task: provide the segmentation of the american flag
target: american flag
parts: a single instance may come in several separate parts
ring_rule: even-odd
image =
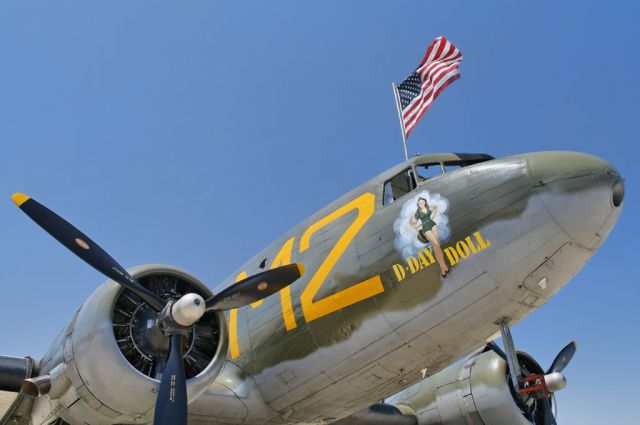
[[[423,59],[415,71],[396,88],[396,97],[401,114],[401,120],[405,141],[422,116],[429,108],[438,95],[451,83],[460,77],[459,72],[459,66],[462,59],[462,53],[449,41],[442,36],[435,39],[433,43],[429,46]]]

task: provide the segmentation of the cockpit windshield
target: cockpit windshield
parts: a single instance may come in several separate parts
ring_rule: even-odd
[[[417,158],[412,166],[395,175],[384,183],[383,192],[383,205],[387,205],[391,203],[416,189],[418,185],[422,182],[445,173],[453,172],[463,167],[494,159],[492,156],[484,154],[435,154],[433,155],[427,155]]]
[[[419,162],[415,163],[415,169],[419,180],[421,181],[429,179],[444,173],[452,172],[464,167],[493,159],[490,155],[482,154],[453,154],[443,155],[435,155],[432,159],[427,156],[424,162]]]

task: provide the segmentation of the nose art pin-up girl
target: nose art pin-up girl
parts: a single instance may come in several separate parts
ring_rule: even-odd
[[[432,246],[443,277],[450,271],[445,261],[438,237],[438,232],[437,225],[434,219],[437,213],[437,206],[430,207],[426,198],[420,197],[417,202],[417,209],[411,221],[411,224],[417,232],[417,237],[420,242],[425,243],[429,242]]]

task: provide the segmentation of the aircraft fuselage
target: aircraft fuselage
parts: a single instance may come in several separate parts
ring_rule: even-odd
[[[255,257],[221,285],[225,287],[247,274],[294,261],[305,264],[306,274],[290,288],[255,305],[230,312],[230,360],[221,381],[239,397],[259,390],[265,402],[248,396],[236,409],[227,404],[225,416],[254,423],[281,415],[285,420],[322,421],[348,415],[392,394],[426,374],[433,374],[480,346],[499,331],[497,323],[503,317],[515,324],[540,306],[578,272],[605,239],[620,213],[612,200],[615,183],[621,184],[621,177],[611,165],[595,157],[574,153],[551,152],[520,155],[483,162],[423,180],[418,177],[417,188],[385,205],[385,183],[409,167],[426,161],[429,157],[418,157],[395,167],[346,194],[293,229]],[[419,236],[419,198],[425,198],[439,209],[434,219],[437,225],[443,256],[450,271],[444,278],[433,244]],[[189,407],[193,419],[220,415],[220,393],[212,390]]]

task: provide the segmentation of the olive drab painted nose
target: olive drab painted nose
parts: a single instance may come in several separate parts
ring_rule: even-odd
[[[590,249],[597,249],[604,240],[617,220],[623,205],[624,195],[624,181],[617,170],[608,162],[595,156],[574,152],[543,152],[527,155],[529,174],[541,200],[558,225],[577,243]]]

